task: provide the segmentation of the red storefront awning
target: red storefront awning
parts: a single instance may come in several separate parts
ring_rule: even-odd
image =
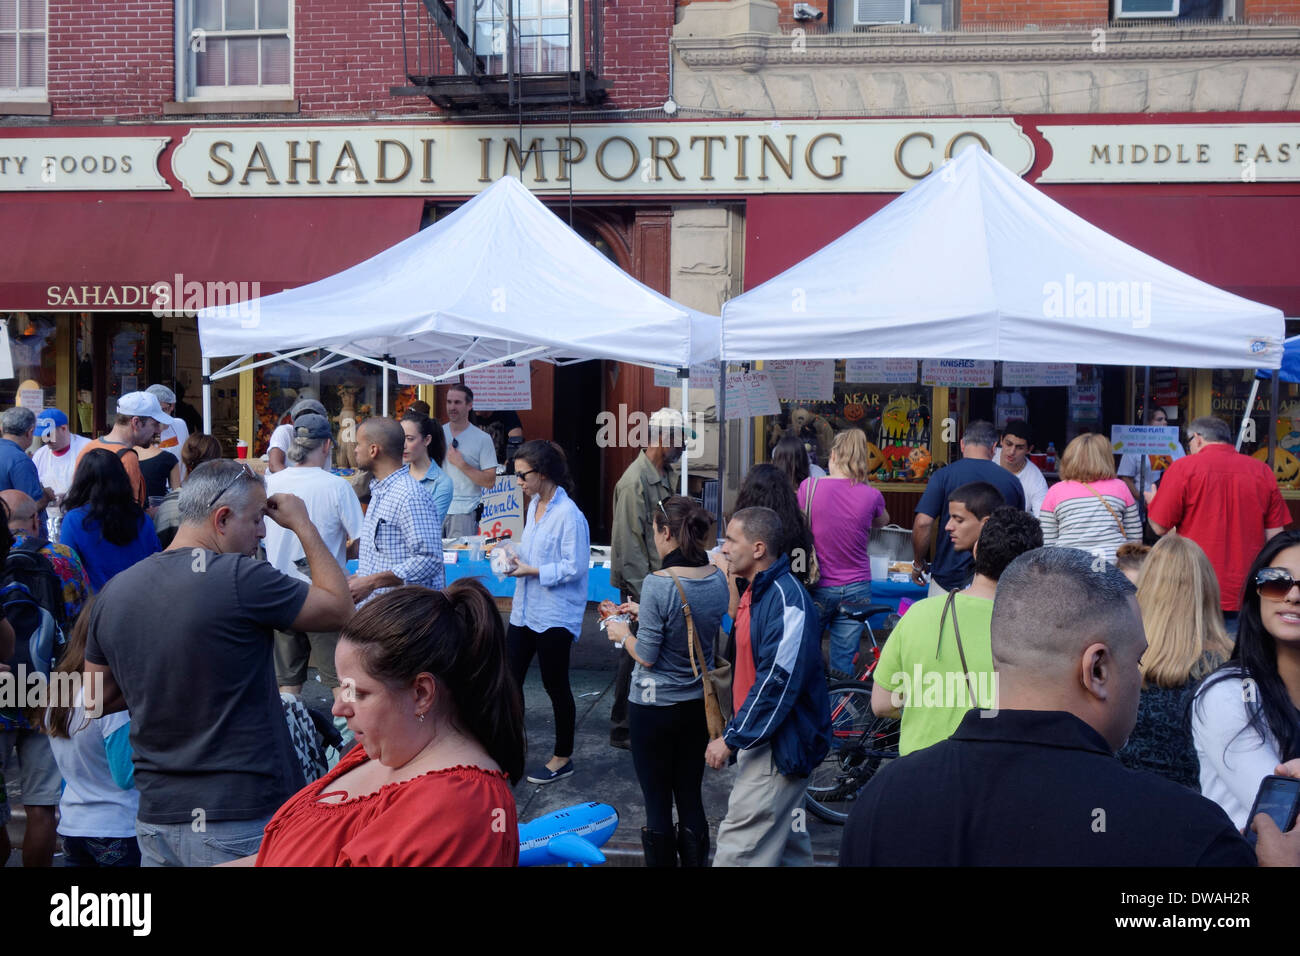
[[[187,282],[236,284],[239,299],[257,297],[318,280],[349,267],[418,232],[424,200],[410,197],[305,199],[155,200],[99,200],[79,198],[69,201],[7,201],[0,204],[0,311],[151,311],[156,301],[147,291],[160,283],[183,291]]]

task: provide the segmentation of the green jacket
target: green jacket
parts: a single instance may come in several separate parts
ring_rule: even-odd
[[[631,595],[632,600],[640,602],[642,582],[648,574],[660,568],[660,560],[654,542],[653,513],[661,502],[675,493],[669,479],[650,460],[642,450],[616,484],[614,491],[610,580],[613,586]]]

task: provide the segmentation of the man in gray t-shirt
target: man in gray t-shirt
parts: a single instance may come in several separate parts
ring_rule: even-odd
[[[100,593],[91,614],[86,650],[86,709],[129,710],[136,787],[141,793],[136,832],[144,866],[207,866],[257,853],[263,828],[278,807],[304,785],[276,688],[272,659],[273,630],[339,630],[354,609],[343,572],[311,522],[303,502],[292,494],[266,497],[262,480],[238,462],[207,461],[190,474],[179,497],[181,524],[170,547],[115,575]],[[299,536],[312,574],[311,584],[286,576],[253,556],[267,517]]]
[[[467,385],[454,384],[447,390],[445,402],[449,420],[443,427],[447,447],[445,469],[452,479],[454,492],[444,523],[443,536],[452,537],[478,534],[476,510],[483,492],[495,484],[497,462],[493,443],[489,435],[469,422],[473,403],[473,392]]]

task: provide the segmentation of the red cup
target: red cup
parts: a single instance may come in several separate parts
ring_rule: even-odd
[[[237,441],[236,451],[237,459],[248,459],[248,445],[242,440]]]

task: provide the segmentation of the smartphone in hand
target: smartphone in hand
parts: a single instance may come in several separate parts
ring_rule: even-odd
[[[1245,836],[1248,842],[1254,847],[1257,837],[1250,825],[1258,813],[1264,813],[1270,816],[1282,832],[1287,832],[1295,826],[1300,808],[1300,779],[1274,775],[1270,775],[1263,778],[1252,808],[1248,816]]]

